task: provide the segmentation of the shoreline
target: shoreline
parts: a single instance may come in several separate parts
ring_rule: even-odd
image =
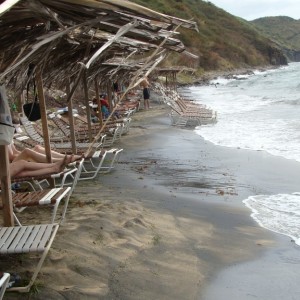
[[[165,164],[171,167],[171,171],[164,170],[163,175],[167,174],[168,180],[152,179],[155,186],[160,185],[166,188],[165,193],[171,193],[174,199],[164,205],[155,200],[154,208],[158,205],[165,207],[174,214],[180,210],[189,211],[189,205],[193,215],[203,216],[198,210],[205,210],[205,219],[216,214],[212,219],[215,232],[221,234],[214,239],[211,235],[209,246],[199,246],[200,260],[209,257],[209,265],[205,272],[203,285],[197,297],[188,299],[224,299],[224,289],[233,277],[241,275],[234,270],[227,272],[227,267],[231,265],[241,265],[244,270],[250,269],[249,273],[258,271],[266,277],[266,287],[271,282],[277,282],[282,291],[275,295],[270,286],[266,292],[263,288],[265,284],[261,275],[251,279],[251,284],[243,283],[246,293],[238,296],[234,299],[250,299],[255,293],[251,293],[253,284],[260,285],[260,289],[256,293],[261,292],[265,298],[259,299],[275,298],[279,295],[285,295],[285,299],[294,299],[294,291],[288,288],[292,286],[297,287],[297,283],[300,276],[297,275],[297,265],[292,261],[300,249],[289,237],[277,234],[259,226],[250,216],[251,212],[242,201],[251,195],[264,193],[269,194],[296,192],[299,185],[298,175],[300,168],[300,163],[273,156],[264,152],[239,149],[233,149],[214,145],[204,140],[200,136],[195,147],[196,134],[190,130],[174,128],[168,129],[169,139],[160,138],[152,143],[160,145],[159,149],[155,149],[155,157],[172,158]],[[203,179],[195,173],[195,169],[182,171],[182,167],[186,159],[189,167],[193,166],[193,155],[197,146],[202,148],[199,156],[202,161],[200,173],[205,174]],[[213,245],[223,248],[223,253],[219,253],[222,264],[213,262],[213,254],[217,256]],[[185,142],[182,146],[186,152],[182,158],[175,138]],[[282,261],[279,252],[284,252],[291,256],[290,266],[287,261]],[[237,286],[233,284],[232,291],[226,288],[229,300],[235,294]],[[152,176],[161,175],[161,166],[158,171],[156,166]],[[206,298],[210,290],[217,291],[211,298]],[[180,170],[180,180],[175,179],[173,185],[174,175]],[[174,158],[180,158],[179,169],[174,162]],[[210,280],[212,274],[217,277],[216,283]],[[197,192],[201,197],[201,204],[197,200]],[[151,157],[149,150],[146,150],[146,157]],[[155,135],[164,135],[160,129]],[[281,280],[287,283],[283,288],[281,284]],[[272,269],[275,273],[270,274],[268,268]],[[220,280],[217,275],[220,271],[222,275]],[[260,270],[262,265],[266,266],[264,270]],[[207,184],[210,180],[214,180],[212,184]],[[200,182],[195,183],[195,176]],[[283,276],[292,274],[291,278]],[[168,178],[173,171],[172,179]],[[161,160],[155,163],[161,165]],[[198,155],[194,161],[198,162]],[[179,203],[183,200],[189,202]],[[162,150],[166,147],[171,149]],[[226,234],[226,239],[222,236]]]
[[[127,135],[123,137],[117,147],[124,148],[119,164],[112,173],[98,176],[95,180],[79,182],[70,201],[65,223],[60,229],[38,278],[42,285],[37,295],[31,295],[31,299],[179,299],[221,300],[225,292],[239,290],[235,284],[229,289],[227,280],[235,279],[236,274],[243,278],[238,268],[242,265],[242,270],[259,270],[263,260],[265,269],[261,274],[271,277],[277,274],[268,274],[268,269],[284,251],[295,258],[290,263],[297,267],[296,254],[299,250],[285,237],[279,236],[259,226],[250,216],[251,212],[241,201],[254,193],[289,192],[298,186],[297,176],[300,165],[264,153],[216,146],[196,135],[192,130],[171,127],[167,107],[153,103],[153,110],[136,112],[133,118],[132,125]],[[249,291],[256,282],[240,283],[248,296],[227,299],[252,299]],[[24,299],[24,295],[7,294],[6,299]],[[292,300],[292,291],[285,290],[285,299]],[[275,299],[275,295],[270,288],[266,298]],[[263,287],[264,278],[257,276]],[[210,295],[212,289],[218,294]],[[280,276],[280,265],[276,264]]]
[[[178,87],[183,88],[181,87],[186,87],[194,85],[201,86],[205,86],[210,84],[210,81],[219,78],[219,77],[229,79],[240,79],[235,76],[242,75],[253,75],[254,71],[258,70],[262,72],[270,70],[274,70],[288,65],[280,65],[278,66],[269,65],[265,66],[259,66],[256,68],[243,68],[231,70],[227,70],[205,71],[200,77],[196,78],[191,82],[187,83],[177,82]]]

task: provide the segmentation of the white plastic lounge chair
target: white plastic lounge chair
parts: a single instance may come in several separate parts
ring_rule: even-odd
[[[10,274],[8,273],[3,273],[2,277],[0,279],[0,300],[2,300],[3,297],[9,282],[10,276]]]
[[[63,176],[62,177],[60,173],[50,176],[55,179],[55,188],[43,188],[44,183],[45,181],[48,187],[50,185],[45,177],[21,178],[17,178],[17,181],[13,182],[23,182],[30,183],[31,180],[36,181],[39,188],[38,190],[34,189],[30,192],[20,193],[13,195],[13,199],[14,209],[16,212],[20,212],[24,209],[29,206],[38,205],[53,205],[53,210],[51,219],[51,223],[57,222],[56,217],[59,204],[64,198],[64,206],[61,217],[60,216],[59,224],[62,224],[65,218],[70,197],[77,183],[81,173],[83,165],[84,159],[83,157],[80,161],[74,162],[74,168],[66,172],[62,172]],[[21,226],[20,222],[15,213],[14,215],[15,219],[17,223]],[[0,204],[0,209],[2,208]],[[69,178],[67,181],[67,177]]]
[[[112,158],[106,157],[106,159],[103,163],[99,171],[99,173],[107,173],[111,171],[115,166],[118,162],[120,157],[121,152],[122,154],[123,149],[112,149],[112,151],[110,153],[112,154]]]
[[[79,180],[84,180],[93,179],[100,173],[106,173],[110,171],[114,166],[114,165],[118,160],[120,154],[123,150],[124,149],[119,149],[113,148],[113,149],[97,151],[94,153],[92,157],[85,159],[82,171]]]
[[[27,286],[19,287],[13,287],[6,290],[9,291],[28,292],[35,280],[40,270],[52,244],[58,229],[60,225],[56,224],[45,224],[41,225],[26,226],[8,227],[0,227],[0,254],[2,257],[7,254],[35,253],[41,253],[41,257]]]
[[[74,173],[67,175],[72,179],[68,181],[64,180],[60,182],[58,181],[56,181],[56,187],[70,186],[71,188],[71,193],[72,193],[81,175],[83,168],[84,161],[85,159],[83,157],[82,159],[76,162],[75,162],[71,164],[75,164],[77,170],[76,173]]]
[[[81,159],[81,160],[70,164],[74,164],[74,169],[72,169],[69,173],[68,171],[67,177],[63,176],[64,177],[56,178],[55,180],[55,184],[56,188],[63,188],[68,186],[70,189],[67,190],[67,195],[63,196],[61,199],[65,196],[65,200],[64,209],[62,215],[60,219],[60,224],[62,224],[65,218],[70,197],[72,193],[76,186],[81,174],[83,168],[84,158]],[[57,202],[54,206],[54,208],[51,221],[54,222],[55,220],[57,209],[59,202]],[[69,178],[69,180],[66,179]]]
[[[106,134],[106,137],[104,142],[103,145],[104,148],[111,147],[116,141],[120,140],[122,132],[122,128],[123,124],[119,124],[119,126],[115,127],[110,129],[110,134],[112,135]]]
[[[31,145],[38,143],[42,145],[44,144],[44,140],[40,133],[38,133],[32,124],[31,121],[28,120],[26,116],[20,116],[20,120],[29,138],[29,139],[21,138],[23,139],[21,140],[19,136],[19,141],[27,144],[28,146],[29,142]],[[51,149],[54,149],[59,152],[67,152],[64,150],[71,150],[72,146],[71,142],[60,142],[58,141],[54,143],[50,142]],[[76,146],[78,150],[83,149],[84,152],[90,145],[90,142],[76,142]],[[102,145],[101,142],[96,142],[93,146],[96,150],[100,149]],[[28,140],[30,139],[32,140],[31,142]]]
[[[60,115],[56,115],[53,113],[48,115],[48,116],[56,126],[59,131],[64,135],[62,136],[51,137],[50,140],[51,143],[64,142],[69,142],[71,133],[70,127],[66,121],[62,119]],[[88,127],[84,128],[81,128],[75,127],[75,130],[76,142],[89,142],[89,132]],[[94,137],[102,127],[95,126],[91,126],[92,134]],[[99,138],[100,143],[103,136],[102,134]]]
[[[95,151],[91,157],[85,159],[84,162],[82,169],[81,175],[78,180],[80,181],[93,179],[96,177],[100,170],[102,166],[107,154],[110,150],[98,150],[100,151]]]
[[[61,182],[56,181],[56,187],[58,187],[62,188],[68,186],[69,186],[70,189],[67,196],[65,198],[64,211],[63,209],[62,215],[60,218],[60,224],[62,224],[65,218],[70,197],[74,190],[81,175],[83,167],[84,159],[83,157],[81,160],[73,163],[71,164],[75,164],[76,168],[76,172],[73,172],[67,175],[71,178],[67,182],[64,177]],[[52,221],[54,223],[55,219],[58,204],[57,202],[57,206],[54,207]]]
[[[14,210],[16,212],[21,212],[27,207],[41,205],[52,205],[53,209],[50,223],[54,223],[56,221],[56,217],[59,204],[60,204],[62,199],[65,199],[64,208],[62,214],[61,221],[62,221],[66,213],[67,208],[71,192],[71,187],[65,187],[63,188],[56,188],[48,189],[37,191],[17,193],[12,195],[12,199]],[[14,214],[16,222],[21,226],[20,222],[15,213]]]
[[[62,172],[56,173],[51,174],[47,176],[21,177],[16,177],[12,179],[12,182],[15,183],[19,182],[23,182],[29,185],[32,190],[40,190],[44,189],[45,184],[48,188],[49,186],[48,178],[50,178],[54,179],[55,183],[55,187],[63,187],[71,184],[70,183],[69,177],[73,182],[74,177],[79,169],[76,167],[72,166],[73,163],[69,165],[67,166],[72,168],[63,170]]]

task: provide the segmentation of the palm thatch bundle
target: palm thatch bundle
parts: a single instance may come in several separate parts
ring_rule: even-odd
[[[67,79],[74,83],[84,68],[89,82],[98,76],[104,81],[108,80],[113,81],[115,76],[123,76],[135,71],[148,61],[146,53],[155,59],[160,56],[162,50],[169,51],[184,52],[185,48],[181,41],[173,36],[179,35],[175,28],[182,26],[197,30],[195,22],[184,20],[158,13],[128,1],[120,0],[28,0],[16,1],[4,1],[0,6],[0,78],[2,83],[20,93],[23,91],[29,79],[29,66],[41,69],[45,85],[59,87],[64,86]],[[157,53],[156,57],[153,53]]]

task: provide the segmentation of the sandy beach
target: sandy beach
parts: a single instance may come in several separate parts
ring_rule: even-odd
[[[27,295],[7,293],[4,299],[137,299],[217,300],[222,299],[300,299],[298,285],[300,277],[297,268],[300,262],[299,249],[289,238],[268,231],[258,226],[250,216],[250,211],[241,201],[254,194],[275,194],[279,192],[293,192],[298,189],[300,164],[263,153],[219,147],[205,141],[190,129],[182,129],[171,126],[167,106],[153,103],[153,107],[148,111],[141,110],[135,114],[129,132],[116,146],[124,149],[118,165],[112,173],[98,176],[95,180],[79,182],[72,196],[65,223],[61,226],[35,285],[35,291]],[[17,272],[28,265],[16,266]],[[33,209],[26,217],[35,217]]]

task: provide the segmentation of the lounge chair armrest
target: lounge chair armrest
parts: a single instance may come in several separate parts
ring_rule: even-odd
[[[62,187],[63,187],[68,176],[71,176],[73,180],[74,178],[73,173],[74,175],[77,171],[77,168],[74,168],[70,170],[66,170],[65,172],[57,173],[59,174],[54,174],[52,178],[62,178],[60,185]]]

